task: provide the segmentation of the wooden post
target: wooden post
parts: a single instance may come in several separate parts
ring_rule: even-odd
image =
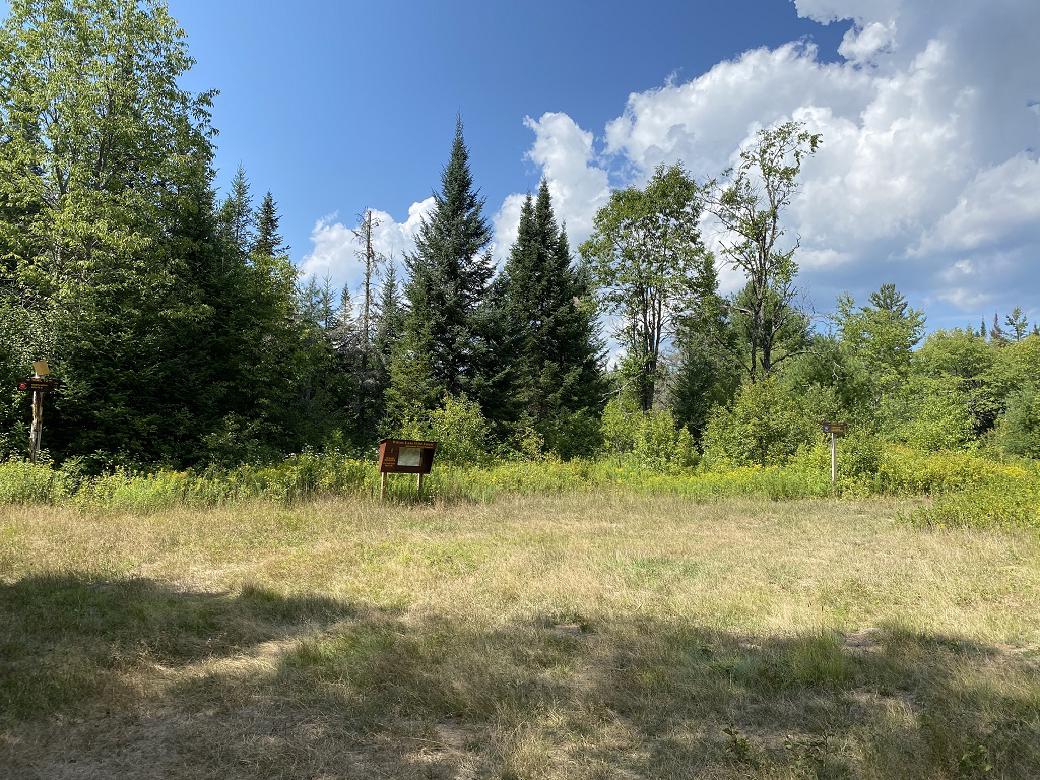
[[[417,473],[417,496],[421,496],[423,487],[424,474],[420,472],[421,473]]]
[[[836,434],[832,431],[830,434],[831,467],[831,476],[832,488],[836,486]]]
[[[385,498],[385,496],[387,481],[387,472],[381,472],[380,477],[380,499],[382,502]]]
[[[43,415],[43,391],[39,390],[33,390],[32,413],[32,421],[30,431],[30,461],[36,464],[42,441]]]

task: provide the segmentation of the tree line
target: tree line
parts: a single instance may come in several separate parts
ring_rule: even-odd
[[[492,238],[459,120],[439,186],[399,279],[394,264],[373,250],[374,212],[362,212],[356,232],[362,287],[335,290],[327,279],[300,279],[281,235],[277,202],[269,191],[257,200],[241,167],[223,200],[214,191],[212,92],[189,93],[179,83],[192,64],[184,33],[158,0],[15,0],[0,33],[0,322],[0,371],[11,388],[39,356],[49,359],[66,384],[49,403],[45,445],[53,458],[94,470],[120,465],[194,465],[271,459],[312,446],[364,451],[382,435],[456,425],[479,432],[483,450],[568,457],[632,451],[639,435],[731,462],[774,462],[810,441],[820,415],[846,416],[868,432],[932,447],[1000,440],[1009,451],[1028,451],[1036,422],[1039,338],[1020,309],[982,329],[933,333],[920,349],[925,320],[892,285],[882,285],[865,306],[843,297],[829,322],[812,321],[797,285],[797,245],[781,227],[804,162],[823,140],[796,122],[764,130],[716,180],[697,182],[681,165],[661,166],[643,186],[616,190],[596,216],[592,235],[574,253],[545,181],[523,203],[517,238],[497,272],[490,251]],[[7,456],[24,453],[26,400],[12,391],[0,411],[0,447]],[[735,294],[721,295],[718,275],[726,266],[746,281]],[[611,322],[620,360],[609,367],[600,316]],[[701,234],[706,224],[719,233],[719,252],[710,253]]]

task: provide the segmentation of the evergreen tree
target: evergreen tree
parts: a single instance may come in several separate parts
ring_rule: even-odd
[[[1023,340],[1029,332],[1029,326],[1027,318],[1020,307],[1016,306],[1010,314],[1005,316],[1005,324],[1008,328],[1015,342]]]
[[[256,233],[252,248],[253,253],[265,257],[284,256],[289,254],[289,247],[283,244],[283,238],[279,232],[280,220],[276,203],[271,192],[267,191],[263,198],[255,217]]]
[[[373,416],[378,425],[385,418],[386,408],[386,395],[390,385],[392,359],[401,337],[406,313],[401,298],[395,268],[392,262],[388,264],[375,306],[375,330],[371,350],[371,361],[370,369],[373,379],[371,394],[375,401],[376,412]]]
[[[587,277],[574,267],[565,230],[557,225],[547,184],[542,180],[536,201],[528,196],[523,205],[517,239],[505,265],[501,288],[502,321],[511,343],[509,354],[512,367],[510,390],[523,426],[535,429],[549,448],[567,456],[580,448],[581,441],[573,441],[581,420],[598,416],[605,394]]]
[[[1000,346],[1007,343],[1007,338],[999,322],[998,314],[994,313],[992,324],[990,328],[989,335],[991,343],[997,346]]]
[[[376,327],[373,342],[373,351],[377,362],[384,377],[384,392],[389,381],[389,374],[392,354],[401,334],[406,313],[403,307],[397,282],[395,266],[391,262],[387,268],[376,305]]]
[[[484,252],[492,236],[482,212],[483,202],[474,187],[469,167],[469,153],[463,139],[462,124],[458,119],[450,159],[442,174],[441,191],[434,194],[435,206],[419,227],[415,251],[405,258],[409,276],[404,289],[410,307],[404,321],[401,348],[397,350],[391,373],[390,414],[401,420],[420,410],[434,408],[446,393],[477,395],[482,388],[487,347],[480,307],[487,293],[492,272],[491,258]]]
[[[254,241],[256,221],[252,206],[250,187],[244,168],[240,163],[231,186],[231,191],[221,205],[219,216],[221,234],[230,246],[243,255],[248,254],[254,245]]]

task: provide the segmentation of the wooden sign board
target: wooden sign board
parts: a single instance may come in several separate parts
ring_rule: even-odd
[[[61,384],[60,380],[37,377],[29,377],[18,381],[17,389],[24,392],[33,391],[49,391],[57,389]]]
[[[838,436],[842,436],[846,434],[847,430],[847,424],[843,422],[822,421],[822,429],[824,433],[831,434]]]
[[[379,446],[379,469],[381,473],[399,473],[428,474],[431,470],[438,442],[395,439],[382,439]]]

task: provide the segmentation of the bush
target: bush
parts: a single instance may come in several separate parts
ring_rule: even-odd
[[[642,412],[635,400],[625,393],[609,400],[604,409],[601,420],[601,435],[605,452],[620,459],[623,455],[632,452],[635,447],[637,426],[639,418]]]
[[[969,410],[969,400],[956,377],[948,376],[932,377],[914,376],[899,393],[885,398],[882,405],[883,429],[890,432],[891,440],[928,452],[962,449],[972,437],[976,421]]]
[[[441,406],[421,416],[412,418],[403,425],[400,435],[404,438],[432,440],[438,442],[437,461],[453,463],[481,463],[489,460],[489,426],[477,403],[464,395],[458,396],[445,395]]]
[[[1040,530],[1040,482],[1034,474],[1032,479],[1010,478],[1000,479],[974,486],[968,490],[960,490],[942,494],[936,498],[930,506],[923,507],[909,514],[908,519],[916,525],[940,528],[955,527],[984,528],[1030,528]]]
[[[994,444],[1000,453],[1007,455],[1040,459],[1040,394],[1035,386],[1030,385],[1017,392],[1009,398],[1006,411],[998,420],[993,439]]]
[[[57,503],[68,496],[70,492],[70,485],[64,474],[46,465],[13,460],[0,463],[0,504],[50,504]]]
[[[810,408],[808,403],[795,397],[794,393],[773,376],[754,383],[745,383],[729,407],[717,407],[710,417],[704,438],[704,458],[711,466],[778,465],[789,462],[799,449],[820,439],[818,411]]]
[[[671,412],[651,410],[639,416],[636,420],[634,435],[633,453],[640,464],[652,469],[665,470],[690,468],[697,464],[697,454],[692,435],[686,428],[677,428]]]

